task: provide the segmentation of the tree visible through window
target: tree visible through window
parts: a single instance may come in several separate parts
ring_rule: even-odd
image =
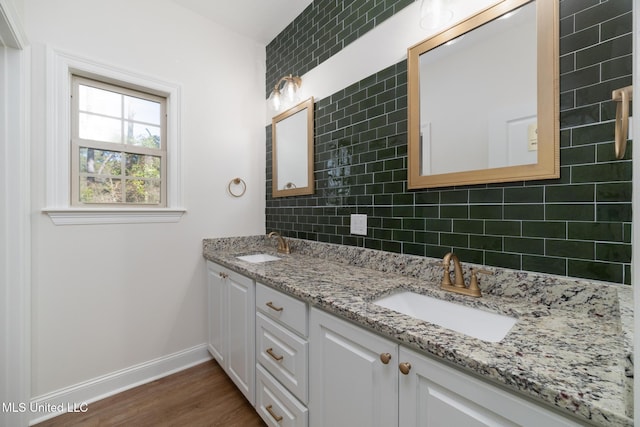
[[[166,206],[166,98],[77,76],[72,77],[72,189],[72,205],[121,205]]]

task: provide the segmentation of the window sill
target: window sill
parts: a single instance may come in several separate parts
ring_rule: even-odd
[[[179,222],[186,210],[169,208],[159,209],[123,209],[119,208],[107,209],[65,208],[48,208],[41,211],[47,214],[55,225],[81,225],[104,224],[128,224],[151,223],[172,223]]]

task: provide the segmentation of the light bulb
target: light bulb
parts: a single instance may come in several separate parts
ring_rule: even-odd
[[[274,88],[274,89],[269,97],[269,101],[275,111],[279,111],[281,106],[281,98],[280,91],[276,88]]]
[[[449,21],[453,16],[453,12],[449,9],[445,7],[445,0],[422,0],[420,11],[420,27],[427,29],[433,29],[438,27]]]
[[[287,81],[283,89],[285,98],[290,103],[294,103],[297,99],[297,88],[295,82],[292,80],[288,81]]]

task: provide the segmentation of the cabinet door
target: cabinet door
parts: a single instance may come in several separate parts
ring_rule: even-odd
[[[227,373],[253,406],[255,399],[255,285],[251,279],[229,271],[227,281],[227,326],[228,348]]]
[[[409,374],[400,374],[399,383],[399,422],[402,427],[419,426],[423,427],[460,426],[468,427],[483,426],[528,426],[532,427],[579,426],[575,422],[542,407],[474,377],[408,349],[400,347],[399,354],[400,363],[410,363]]]
[[[322,311],[312,308],[311,313],[309,349],[310,390],[309,405],[310,425],[339,427],[368,426],[392,427],[398,425],[398,384],[397,355],[398,347],[395,343]],[[385,356],[390,355],[390,361]]]
[[[207,262],[208,298],[208,350],[224,370],[225,366],[227,350],[226,339],[227,318],[226,289],[226,282],[225,275],[222,268],[211,262]]]

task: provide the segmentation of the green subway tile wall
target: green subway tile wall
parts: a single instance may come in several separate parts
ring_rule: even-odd
[[[631,149],[622,161],[614,160],[613,145],[615,106],[610,100],[611,90],[632,84],[632,0],[562,0],[560,4],[561,175],[560,179],[410,191],[406,189],[407,167],[407,75],[406,60],[396,64],[317,102],[315,106],[315,169],[316,191],[315,195],[272,199],[271,191],[271,126],[266,127],[267,148],[266,227],[292,237],[440,258],[452,249],[466,262],[629,284],[631,256]],[[358,9],[335,6],[345,2],[316,1],[267,47],[267,82],[272,69],[278,68],[276,75],[314,68],[327,48],[318,43],[334,24],[351,30],[336,37],[351,41],[361,34],[358,28],[341,23],[347,9],[367,17],[367,9],[382,4],[376,12],[394,10],[406,6],[407,2],[358,2]],[[302,56],[295,55],[288,59],[271,51],[294,41],[313,51],[303,65],[297,62]],[[366,237],[351,235],[349,229],[351,213],[368,214],[368,233]],[[332,4],[340,10],[325,24],[322,5]],[[343,46],[332,36],[330,46]],[[325,25],[310,25],[321,20]]]
[[[302,75],[331,57],[352,42],[416,0],[352,0],[348,1],[330,0],[315,0],[266,47],[266,78],[267,96],[280,78],[289,74]]]

